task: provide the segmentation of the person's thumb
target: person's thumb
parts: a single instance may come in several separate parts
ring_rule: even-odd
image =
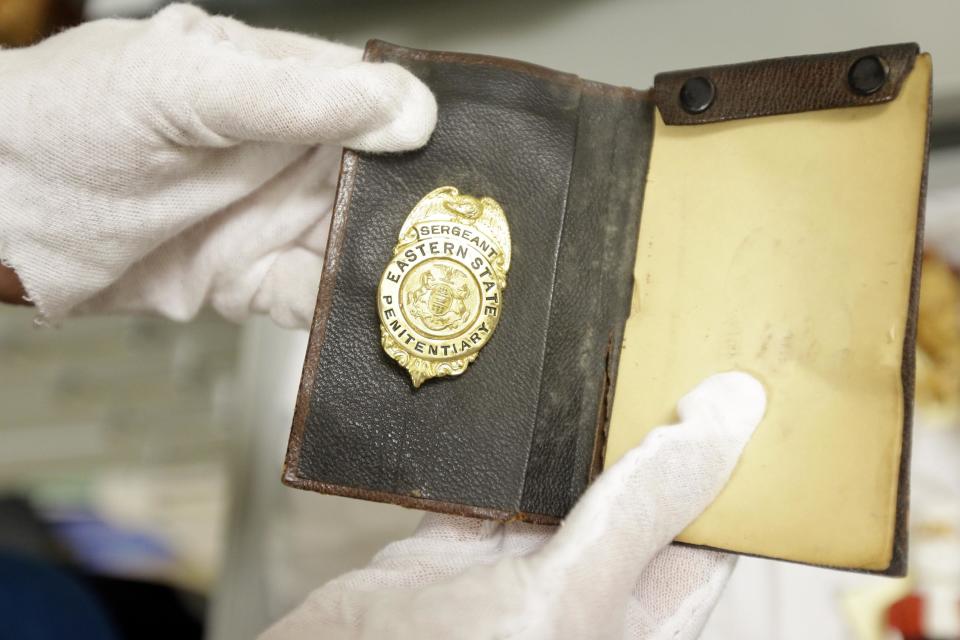
[[[641,574],[653,557],[691,522],[715,499],[729,478],[745,446],[765,413],[765,391],[760,383],[746,373],[732,372],[710,376],[680,401],[678,406],[679,424],[653,430],[639,446],[605,472],[594,483],[567,518],[554,538],[539,552],[528,559],[534,582],[550,586],[560,600],[579,605],[560,609],[569,612],[562,624],[568,630],[584,623],[583,633],[600,637],[622,633],[625,607]],[[586,628],[597,624],[596,618],[586,619],[578,611],[606,610],[603,622],[609,629]]]
[[[737,563],[737,555],[677,544],[668,545],[652,558],[641,574],[627,607],[623,638],[685,640],[699,638]]]

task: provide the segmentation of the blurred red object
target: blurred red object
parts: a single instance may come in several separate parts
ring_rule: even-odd
[[[887,617],[889,628],[900,632],[904,640],[960,640],[960,629],[955,629],[947,635],[940,633],[934,633],[927,629],[925,619],[931,614],[927,610],[929,605],[922,596],[916,593],[912,593],[893,604],[888,611]],[[960,598],[953,603],[960,618]]]

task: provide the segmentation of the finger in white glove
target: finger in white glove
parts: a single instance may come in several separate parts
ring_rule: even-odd
[[[435,109],[423,108],[434,101],[428,89],[410,73],[395,64],[360,63],[361,53],[355,48],[275,30],[256,29],[227,17],[211,17],[197,7],[177,4],[160,12],[150,23],[151,35],[164,42],[173,38],[198,49],[164,62],[159,72],[177,78],[155,98],[171,117],[170,134],[186,143],[217,144],[222,135],[228,145],[236,141],[282,142],[294,145],[337,144],[364,151],[381,152],[418,148],[427,141],[435,119]],[[155,54],[157,42],[148,36],[141,41],[144,56]]]
[[[165,316],[182,321],[194,317],[203,304],[209,304],[227,319],[240,322],[251,313],[268,314],[280,326],[288,328],[307,328],[311,323],[323,263],[340,153],[337,148],[322,146],[311,150],[251,195],[180,234],[173,240],[162,245],[132,266],[119,281],[77,308],[79,313],[128,312],[162,309]]]
[[[75,312],[148,311],[184,320],[207,302],[232,319],[241,319],[253,311],[266,311],[286,325],[306,326],[306,306],[313,305],[322,254],[312,249],[309,239],[327,233],[340,145],[376,152],[401,151],[422,146],[435,126],[436,103],[428,88],[399,65],[361,62],[361,50],[296,34],[252,28],[229,18],[213,17],[191,5],[172,5],[147,21],[101,20],[68,30],[31,47],[0,52],[0,256],[14,269],[45,320],[56,322]],[[282,289],[300,293],[313,289],[303,300],[293,301]],[[286,219],[257,226],[272,212]],[[238,245],[241,227],[246,239]]]
[[[731,556],[704,550],[669,546],[670,541],[709,505],[729,478],[743,449],[766,410],[763,386],[747,374],[733,372],[711,376],[678,403],[678,425],[656,429],[638,447],[598,477],[559,529],[513,522],[505,524],[450,516],[428,516],[414,537],[387,546],[367,568],[342,576],[313,593],[306,602],[263,635],[263,640],[298,640],[302,638],[510,638],[693,638],[700,632],[734,564]]]

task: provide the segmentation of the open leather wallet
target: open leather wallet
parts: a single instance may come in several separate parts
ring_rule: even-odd
[[[437,96],[439,121],[431,141],[421,150],[391,156],[345,152],[326,261],[285,468],[285,482],[297,487],[449,513],[547,523],[560,522],[597,473],[637,444],[656,425],[671,423],[674,400],[711,372],[747,370],[768,389],[768,410],[724,492],[677,541],[729,551],[846,569],[892,574],[905,572],[907,486],[923,200],[928,144],[931,62],[913,43],[659,74],[650,92],[610,86],[527,64],[481,56],[411,50],[373,41],[367,46],[367,59],[399,63],[421,78]]]

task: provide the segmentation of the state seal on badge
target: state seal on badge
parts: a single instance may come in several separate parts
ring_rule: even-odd
[[[382,349],[408,371],[415,389],[430,378],[462,374],[490,339],[500,320],[503,294],[510,263],[511,243],[508,223],[501,207],[493,198],[462,195],[456,187],[444,186],[427,193],[413,208],[400,229],[397,243],[380,279],[377,295]]]

